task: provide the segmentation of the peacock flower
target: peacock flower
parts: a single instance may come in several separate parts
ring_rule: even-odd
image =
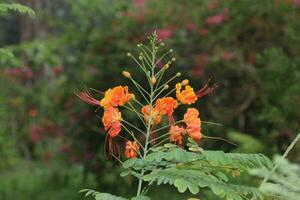
[[[156,101],[156,105],[155,107],[159,112],[162,115],[168,114],[166,115],[171,116],[173,113],[175,108],[176,109],[178,105],[178,104],[176,100],[171,97],[163,97],[165,98],[161,98]]]
[[[189,105],[193,103],[197,100],[197,96],[194,91],[192,87],[188,85],[186,85],[184,90],[182,91],[181,92],[182,85],[181,83],[177,83],[176,86],[176,96],[179,101],[183,104],[189,104]]]
[[[199,113],[197,109],[193,108],[188,108],[187,112],[184,115],[184,122],[186,123],[187,127],[187,132],[190,137],[197,141],[199,141],[200,140],[202,136],[201,131],[201,121],[199,117]]]
[[[106,132],[107,130],[110,137],[115,137],[120,133],[121,129],[121,121],[122,119],[121,114],[118,109],[113,107],[108,107],[110,108],[105,109],[102,119],[103,125],[104,125],[104,129]]]
[[[145,106],[141,109],[141,113],[142,112],[144,116],[144,121],[145,119],[146,123],[148,123],[150,116],[150,111],[151,109],[152,122],[151,124],[155,125],[160,123],[161,121],[161,117],[160,113],[158,109],[154,107],[151,108],[150,105],[147,105]]]
[[[170,141],[173,142],[177,143],[178,145],[182,145],[183,135],[187,134],[186,133],[186,131],[183,127],[175,126],[171,126],[169,133],[170,135]]]
[[[132,142],[131,141],[127,141],[126,143],[125,150],[125,154],[126,158],[135,158],[137,157],[137,153],[140,147],[139,146],[136,141]]]
[[[106,91],[104,95],[104,98],[100,101],[100,105],[105,109],[112,107],[122,106],[127,103],[130,99],[134,97],[134,95],[128,92],[128,88],[127,86],[123,87],[122,86],[118,86],[116,87],[115,87]]]

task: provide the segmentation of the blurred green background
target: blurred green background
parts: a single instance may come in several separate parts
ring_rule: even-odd
[[[138,70],[133,61],[126,56],[127,51],[135,54],[136,43],[147,43],[147,36],[155,30],[168,48],[172,48],[177,61],[169,70],[165,77],[171,77],[175,72],[180,72],[189,79],[194,88],[199,89],[209,78],[220,87],[212,94],[199,100],[196,106],[200,109],[200,115],[203,120],[221,123],[221,127],[203,126],[206,135],[226,138],[239,144],[238,148],[216,140],[206,140],[202,142],[203,148],[248,153],[263,153],[271,157],[275,154],[282,154],[300,128],[300,0],[223,0],[95,0],[23,0],[21,1],[5,1],[5,3],[19,2],[30,7],[37,13],[33,17],[13,12],[0,15],[0,47],[12,51],[15,57],[0,53],[0,199],[7,200],[52,200],[83,199],[82,195],[77,193],[81,188],[89,188],[126,196],[133,196],[136,184],[133,180],[119,177],[119,162],[105,160],[103,154],[105,134],[99,119],[92,108],[77,99],[73,92],[77,89],[94,88],[103,91],[110,87],[122,84],[128,84],[132,91],[134,87],[121,77],[122,70],[127,69],[142,83]],[[164,192],[153,192],[153,199],[183,199],[169,188],[153,188]],[[289,156],[291,161],[300,162],[298,145]],[[202,199],[216,199],[208,194]],[[135,117],[127,113],[129,118]]]

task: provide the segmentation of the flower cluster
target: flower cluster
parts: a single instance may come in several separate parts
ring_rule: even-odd
[[[189,85],[189,81],[186,79],[176,84],[167,94],[163,94],[169,89],[168,83],[182,74],[178,73],[169,80],[161,84],[161,80],[165,71],[169,68],[171,63],[175,61],[174,57],[161,68],[155,66],[159,63],[162,63],[162,56],[159,60],[154,58],[157,53],[160,46],[164,46],[162,42],[158,47],[157,34],[151,36],[152,51],[146,46],[140,43],[138,46],[142,51],[138,59],[134,58],[129,52],[127,55],[132,58],[139,66],[145,74],[149,84],[150,90],[147,90],[143,87],[133,78],[129,72],[125,71],[122,74],[132,82],[139,92],[144,101],[136,98],[134,94],[129,92],[128,86],[117,86],[109,89],[103,93],[103,98],[99,100],[94,98],[88,91],[78,92],[76,94],[80,99],[91,105],[103,107],[104,111],[102,118],[103,125],[109,139],[109,148],[113,148],[112,139],[118,136],[125,140],[125,158],[135,158],[147,154],[150,148],[153,148],[169,140],[171,142],[183,147],[184,136],[189,137],[196,141],[200,141],[202,137],[201,128],[201,120],[199,116],[199,111],[195,108],[188,107],[186,112],[183,116],[183,120],[175,121],[174,111],[180,106],[190,106],[195,103],[198,99],[213,91],[215,87],[210,87],[208,83],[202,88],[195,92],[193,88]],[[135,113],[140,120],[146,130],[144,131],[134,125],[122,117],[120,107],[127,109]],[[132,140],[120,135],[123,131],[131,136]],[[170,49],[165,55],[173,51]],[[159,135],[155,138],[154,133]]]

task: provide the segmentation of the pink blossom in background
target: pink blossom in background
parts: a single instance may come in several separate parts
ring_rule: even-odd
[[[38,126],[34,125],[30,125],[29,128],[29,133],[30,141],[35,144],[35,143],[39,142],[41,138],[40,139],[40,135],[39,131],[40,133],[40,128]]]
[[[221,56],[225,61],[229,61],[233,59],[233,53],[229,51],[225,52],[223,52]]]
[[[224,8],[223,13],[224,14],[226,15],[229,14],[229,8]]]
[[[170,37],[174,34],[173,33],[171,30],[167,29],[160,29],[156,30],[156,32],[158,36],[158,38],[162,40],[166,40],[170,38],[172,38]]]
[[[209,55],[207,54],[201,54],[196,57],[194,63],[195,61],[195,66],[192,71],[193,75],[198,76],[203,75],[204,73],[204,69],[205,65],[209,62]]]
[[[300,0],[294,0],[293,2],[295,6],[300,7]]]
[[[226,17],[224,14],[221,14],[217,15],[209,17],[206,18],[205,23],[208,25],[215,25],[215,26],[219,25],[223,23]]]
[[[62,153],[70,153],[71,151],[71,147],[68,145],[62,145],[64,146],[60,147],[59,152]]]
[[[133,0],[133,4],[138,8],[142,7],[146,4],[147,0]]]
[[[186,29],[190,32],[192,32],[196,29],[196,25],[192,22],[188,22],[186,25]]]

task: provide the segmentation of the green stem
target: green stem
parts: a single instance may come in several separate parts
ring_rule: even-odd
[[[286,158],[288,154],[300,139],[300,134],[299,132],[297,136],[290,145],[285,152],[282,157],[283,159]],[[277,163],[266,177],[265,177],[260,186],[260,190],[264,183],[265,184],[267,182],[273,172],[277,169],[278,165]]]
[[[148,124],[146,134],[146,139],[144,149],[144,153],[143,158],[145,158],[148,152],[149,138],[150,138],[152,122],[152,115],[150,114],[148,122]],[[143,170],[141,170],[140,177],[138,184],[137,195],[138,197],[141,193],[143,180],[142,181],[142,176],[143,176],[145,171]],[[154,93],[153,86],[154,85],[150,84],[150,89],[151,91],[149,96],[150,98],[150,103],[149,101],[150,108],[150,112],[151,114],[152,113],[152,109],[153,103]],[[152,61],[152,68],[154,68],[154,61],[155,57],[154,52],[153,50]],[[154,69],[152,69],[152,74],[154,73]]]

